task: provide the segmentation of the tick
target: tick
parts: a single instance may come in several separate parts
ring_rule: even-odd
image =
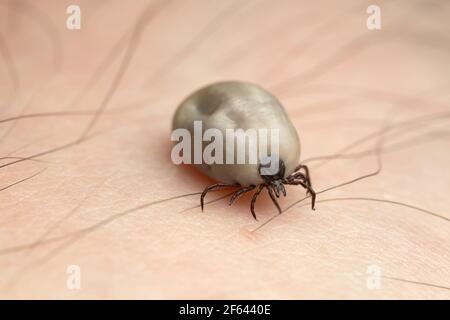
[[[200,197],[200,203],[203,211],[205,197],[209,191],[228,188],[237,188],[230,198],[229,205],[233,204],[239,197],[248,192],[254,191],[250,207],[251,214],[256,220],[255,207],[256,200],[265,188],[278,211],[282,212],[277,200],[281,195],[286,196],[285,185],[299,185],[306,189],[312,199],[311,206],[314,211],[316,195],[311,184],[311,180],[308,167],[299,163],[300,153],[300,140],[296,130],[283,107],[276,97],[261,87],[247,82],[229,81],[211,84],[196,91],[189,96],[179,105],[174,116],[172,126],[174,130],[183,129],[194,137],[198,130],[194,128],[194,123],[201,123],[201,131],[205,133],[208,129],[212,129],[226,137],[229,129],[237,130],[260,129],[274,130],[278,133],[277,150],[277,161],[276,171],[271,171],[273,156],[269,162],[262,158],[258,158],[254,163],[224,162],[214,163],[194,162],[194,166],[202,172],[217,182],[205,188]],[[270,150],[276,149],[273,139],[261,139],[258,135],[256,139],[245,140],[247,149]],[[222,153],[228,157],[231,153],[232,160],[236,160],[235,151],[235,146],[227,149],[228,143],[224,141]],[[201,144],[194,142],[192,148],[193,154],[195,145],[204,151],[207,146],[203,140]]]

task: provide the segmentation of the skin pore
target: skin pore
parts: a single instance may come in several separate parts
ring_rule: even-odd
[[[349,1],[199,1],[131,1],[125,5],[119,0],[78,0],[82,13],[81,30],[66,29],[66,9],[72,1],[13,1],[0,2],[0,208],[0,298],[148,298],[152,299],[203,298],[289,299],[312,298],[450,298],[449,149],[450,134],[449,79],[449,5],[440,1],[378,1],[382,14],[382,30],[367,30],[367,7],[373,2]],[[286,186],[287,196],[278,199],[283,213],[279,216],[267,194],[261,194],[256,205],[259,222],[249,213],[250,192],[228,207],[229,190],[209,193],[202,213],[199,207],[199,196],[206,185],[215,183],[188,166],[175,166],[170,160],[170,129],[173,113],[182,99],[202,85],[229,78],[257,83],[278,96],[300,134],[302,164],[308,164],[317,199],[315,212],[302,186]],[[68,268],[73,265],[81,267],[81,289],[67,289]]]

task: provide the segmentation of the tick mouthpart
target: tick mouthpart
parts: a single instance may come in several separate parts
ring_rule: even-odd
[[[279,198],[281,193],[284,196],[286,196],[286,190],[284,186],[283,181],[280,179],[276,179],[278,180],[273,180],[269,183],[270,187],[274,190],[276,197]]]

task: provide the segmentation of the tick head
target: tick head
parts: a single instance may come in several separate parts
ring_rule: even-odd
[[[268,162],[261,163],[259,167],[259,173],[262,178],[269,187],[274,191],[276,196],[279,197],[281,193],[286,197],[286,192],[283,183],[285,172],[285,164],[280,158],[278,166],[272,166],[270,161]]]

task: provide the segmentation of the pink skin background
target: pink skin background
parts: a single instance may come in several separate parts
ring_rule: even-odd
[[[443,1],[324,1],[272,0],[228,1],[188,0],[184,1],[54,0],[32,1],[7,0],[0,2],[0,148],[1,152],[0,233],[0,298],[89,298],[204,299],[399,298],[450,299],[449,144],[450,4]],[[314,187],[320,191],[377,171],[377,153],[383,169],[376,175],[318,194],[317,211],[311,212],[307,198],[279,216],[265,193],[257,203],[258,221],[254,221],[249,211],[250,194],[229,208],[226,198],[207,205],[204,213],[198,208],[199,195],[172,198],[200,191],[213,182],[188,166],[175,166],[170,159],[170,120],[179,102],[197,88],[215,81],[232,79],[255,82],[269,90],[281,100],[301,136],[303,161],[310,166]],[[382,30],[367,30],[367,6],[371,4],[381,6]],[[81,30],[66,29],[67,6],[79,4],[82,15]],[[81,268],[81,290],[67,289],[67,268],[74,264]],[[306,196],[304,190],[299,187],[288,187],[288,196],[279,201],[283,209]],[[380,288],[368,288],[370,266],[380,269]],[[206,198],[210,201],[227,193],[213,193]]]

